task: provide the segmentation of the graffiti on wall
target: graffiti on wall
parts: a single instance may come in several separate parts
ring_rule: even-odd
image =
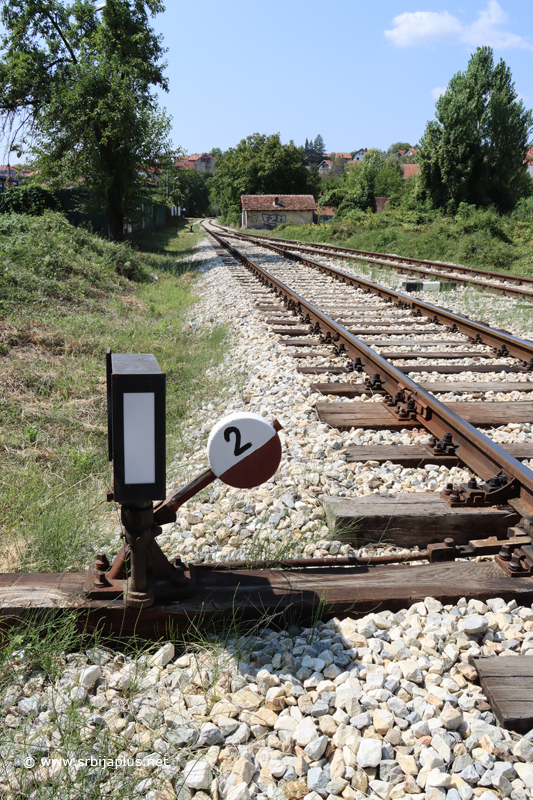
[[[263,223],[268,226],[274,227],[285,222],[287,217],[286,214],[275,214],[263,213],[262,216]]]

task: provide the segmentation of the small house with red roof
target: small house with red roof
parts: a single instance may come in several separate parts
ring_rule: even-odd
[[[317,209],[316,201],[312,195],[240,195],[241,227],[251,229],[266,229],[270,230],[285,222],[290,222],[294,224],[311,224]]]
[[[216,169],[215,164],[216,159],[208,153],[202,153],[200,154],[193,154],[180,161],[175,164],[176,167],[180,167],[186,169],[194,169],[199,172],[209,172],[214,173]]]
[[[420,168],[418,164],[404,164],[400,166],[402,166],[403,178],[404,180],[420,173]]]

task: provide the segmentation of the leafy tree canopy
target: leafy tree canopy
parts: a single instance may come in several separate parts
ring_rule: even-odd
[[[339,177],[344,173],[345,169],[345,163],[344,159],[340,157],[336,157],[332,164],[331,169],[329,173],[332,177]]]
[[[451,80],[446,91],[436,102],[436,120],[429,122],[422,140],[418,161],[420,168],[420,184],[422,191],[434,206],[454,211],[461,202],[479,206],[495,205],[502,212],[512,209],[519,199],[530,192],[530,184],[523,161],[533,126],[533,115],[518,98],[509,68],[502,59],[495,66],[492,48],[480,46],[470,59],[466,72],[458,72]]]
[[[320,205],[337,207],[337,217],[343,217],[349,212],[357,209],[361,211],[374,211],[376,207],[375,196],[385,196],[389,197],[401,195],[402,189],[402,172],[401,167],[396,157],[387,157],[376,149],[369,157],[345,171],[339,183],[324,194],[320,201]]]
[[[0,194],[0,213],[9,213],[26,214],[36,216],[40,216],[47,210],[60,210],[59,202],[52,192],[46,188],[36,185],[27,185],[23,186],[16,186]]]
[[[394,153],[399,150],[406,150],[412,147],[408,142],[397,142],[390,145],[387,151],[389,153]]]
[[[172,199],[174,204],[186,208],[186,215],[189,217],[196,217],[205,216],[210,213],[210,193],[209,188],[212,178],[212,174],[208,172],[198,172],[194,169],[189,169],[179,168],[175,177],[172,182]]]
[[[1,39],[2,55],[0,63],[0,110],[3,116],[4,133],[9,135],[12,151],[30,151],[41,180],[45,180],[53,188],[82,182],[88,205],[107,212],[110,238],[121,239],[124,220],[134,219],[139,208],[143,185],[151,182],[171,148],[168,141],[169,120],[158,106],[153,87],[168,88],[163,72],[161,39],[150,26],[147,18],[165,9],[160,0],[108,0],[100,13],[89,0],[0,0],[1,18],[5,31]]]
[[[292,141],[282,145],[279,134],[267,135],[256,133],[240,141],[238,145],[225,151],[217,160],[217,169],[210,182],[213,201],[221,210],[224,215],[228,212],[238,213],[241,194],[317,194],[316,176],[306,168],[307,159],[303,147],[296,147]]]

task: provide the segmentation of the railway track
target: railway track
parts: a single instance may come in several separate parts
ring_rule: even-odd
[[[323,243],[313,243],[305,244],[299,241],[270,237],[263,237],[257,234],[250,235],[232,231],[232,235],[244,241],[259,242],[267,245],[274,243],[287,254],[291,252],[313,255],[320,255],[362,263],[377,267],[384,267],[409,275],[417,275],[426,280],[439,280],[453,283],[457,285],[468,286],[531,301],[533,297],[533,278],[508,274],[503,272],[472,268],[450,263],[405,257],[397,255],[361,250]]]
[[[481,598],[493,595],[533,597],[531,530],[533,523],[533,474],[520,460],[533,459],[533,442],[519,440],[504,447],[482,432],[504,422],[512,424],[533,423],[532,379],[533,343],[399,293],[298,254],[285,255],[274,243],[241,242],[236,249],[234,233],[209,224],[206,228],[232,272],[254,296],[256,306],[308,384],[312,395],[323,397],[314,404],[318,423],[339,431],[380,434],[368,444],[349,433],[342,455],[346,463],[363,466],[375,483],[382,464],[393,464],[391,483],[379,479],[372,493],[335,492],[336,478],[316,488],[336,536],[350,545],[336,557],[280,559],[285,572],[270,569],[271,563],[243,559],[224,565],[205,561],[191,566],[195,597],[143,611],[142,621],[126,616],[120,603],[95,600],[80,602],[96,622],[104,618],[111,627],[135,625],[148,632],[171,620],[186,628],[192,615],[214,616],[236,603],[242,613],[255,615],[258,606],[293,607],[296,602],[306,615],[325,600],[316,590],[317,574],[326,590],[329,614],[345,613],[350,607],[364,613],[379,600],[392,608],[431,592],[449,600],[467,594]],[[18,576],[3,576],[1,591],[12,600],[37,581],[39,591],[66,599],[82,595],[86,576]],[[395,464],[400,471],[429,463],[430,484],[423,493],[401,492],[403,484],[394,483]],[[384,542],[390,547],[384,559],[358,555],[362,542]],[[417,568],[417,586],[405,585],[405,568],[398,565],[407,560],[428,562]],[[497,374],[505,376],[498,388],[505,397],[519,396],[521,402],[481,401],[496,386]],[[458,467],[467,467],[466,480],[457,486]],[[498,558],[480,564],[467,559],[487,556]]]
[[[533,388],[531,377],[533,343],[420,301],[297,254],[288,254],[290,262],[272,264],[273,257],[262,256],[268,267],[259,264],[257,241],[241,238],[240,250],[230,243],[234,233],[210,227],[219,242],[279,299],[259,304],[271,324],[298,361],[310,366],[298,367],[303,373],[329,375],[330,381],[311,384],[313,389],[330,396],[331,400],[315,404],[319,420],[342,430],[359,429],[398,431],[422,427],[433,437],[423,448],[364,448],[352,447],[347,450],[350,460],[386,461],[390,459],[406,466],[426,458],[437,465],[463,463],[473,472],[467,486],[448,486],[441,495],[455,519],[468,509],[456,534],[465,545],[480,521],[474,522],[473,510],[501,506],[514,510],[521,520],[516,534],[530,533],[533,507],[533,474],[518,460],[533,457],[532,444],[516,445],[503,449],[478,429],[492,428],[504,423],[533,421],[533,406],[527,398],[519,402],[481,402],[484,393],[498,388],[494,373],[505,375],[499,386],[502,392],[518,390],[524,399]],[[336,523],[346,526],[370,506],[334,497],[325,503]],[[260,246],[277,257],[286,255],[275,243],[261,241]],[[458,402],[463,394],[475,392],[476,400]],[[440,402],[437,397],[451,394],[455,402]],[[488,373],[490,382],[474,381],[482,373]],[[331,350],[338,357],[333,368],[330,360]],[[407,542],[409,537],[399,535],[398,541]],[[455,381],[464,374],[471,380]],[[443,520],[443,532],[450,520]],[[294,261],[301,265],[296,271]]]

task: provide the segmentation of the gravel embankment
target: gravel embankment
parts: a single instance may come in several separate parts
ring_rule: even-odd
[[[393,800],[412,795],[414,800],[526,800],[533,797],[533,729],[524,737],[499,728],[478,684],[471,657],[486,655],[510,658],[520,653],[533,656],[533,610],[496,598],[484,603],[462,599],[454,606],[429,598],[397,613],[383,611],[355,620],[345,619],[277,632],[266,628],[219,645],[176,654],[173,643],[166,644],[150,657],[130,658],[101,648],[86,654],[72,654],[65,661],[61,678],[52,683],[41,673],[29,673],[23,664],[15,668],[20,678],[2,693],[3,706],[0,784],[3,798],[88,797],[81,785],[99,786],[100,796],[155,800],[224,798],[228,800]],[[71,757],[75,763],[67,768],[47,760]],[[88,777],[85,763],[92,757],[96,760]],[[68,794],[64,786],[72,784],[80,793]],[[78,739],[72,740],[73,721]]]

